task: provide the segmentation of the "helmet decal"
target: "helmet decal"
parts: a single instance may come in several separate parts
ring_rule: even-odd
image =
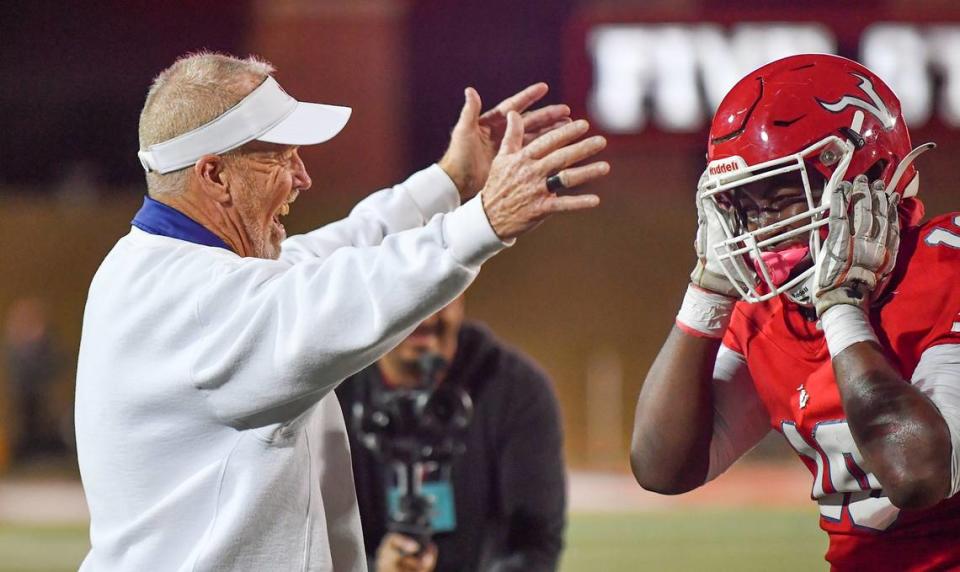
[[[876,92],[870,79],[855,72],[850,74],[860,79],[859,88],[870,98],[871,102],[849,95],[845,95],[835,102],[830,103],[817,99],[818,103],[824,108],[837,114],[849,106],[857,107],[874,115],[881,123],[885,129],[890,130],[895,126],[896,117],[888,109],[880,97]]]

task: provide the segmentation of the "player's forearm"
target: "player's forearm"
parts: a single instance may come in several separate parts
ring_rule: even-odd
[[[860,342],[850,346],[833,358],[833,367],[851,432],[868,468],[877,476],[886,494],[894,505],[907,509],[923,508],[937,503],[947,495],[949,489],[951,444],[948,427],[934,404],[918,389],[902,378],[890,365],[878,345],[872,342]]]
[[[669,335],[647,376],[637,402],[631,452],[631,465],[638,483],[646,489],[664,494],[677,494],[691,490],[703,484],[708,470],[710,445],[713,427],[712,389],[711,384],[713,369],[720,343],[719,339],[701,338],[686,333],[675,326]]]

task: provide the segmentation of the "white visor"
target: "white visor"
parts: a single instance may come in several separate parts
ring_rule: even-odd
[[[225,153],[253,140],[290,145],[310,145],[325,142],[341,131],[351,115],[351,109],[347,107],[299,102],[287,94],[271,76],[236,105],[218,117],[203,126],[138,152],[139,159],[147,172],[168,173],[190,166],[204,155]]]

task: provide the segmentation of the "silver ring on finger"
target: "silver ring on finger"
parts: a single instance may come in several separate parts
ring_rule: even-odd
[[[546,186],[549,191],[554,193],[561,189],[566,189],[566,186],[562,180],[559,173],[547,177],[546,182]]]

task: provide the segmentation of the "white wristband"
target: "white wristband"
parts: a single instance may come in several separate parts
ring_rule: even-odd
[[[821,325],[831,357],[835,357],[841,352],[855,343],[866,341],[879,342],[865,312],[856,306],[845,304],[836,304],[825,311],[821,317]]]
[[[713,338],[722,338],[729,324],[736,301],[729,297],[689,285],[676,319],[678,326],[696,335]]]

